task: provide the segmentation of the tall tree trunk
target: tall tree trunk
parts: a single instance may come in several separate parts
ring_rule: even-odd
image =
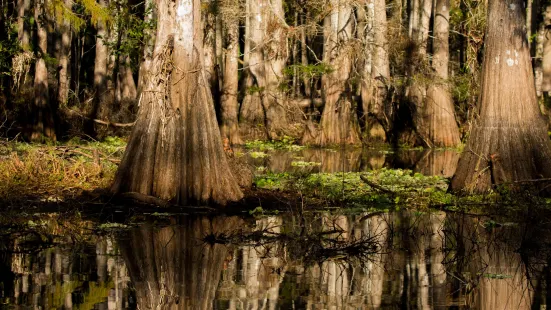
[[[448,82],[449,58],[449,18],[450,0],[436,0],[434,11],[434,30],[432,67],[434,70],[437,79],[428,87],[425,105],[425,111],[424,122],[427,124],[422,128],[418,128],[430,147],[456,147],[461,143],[459,133],[459,129],[456,123],[454,105],[449,89]]]
[[[107,104],[111,105],[113,102],[106,102],[110,99],[108,95],[108,67],[109,53],[107,45],[108,31],[106,21],[102,20],[98,20],[96,28],[97,30],[95,44],[96,42],[95,49],[94,74],[94,87],[95,93],[93,103],[93,107],[89,117],[97,119],[98,115],[105,116],[109,116]],[[107,6],[107,0],[99,0],[99,4],[103,7]]]
[[[242,114],[244,123],[250,123],[252,116],[258,116],[256,96],[260,96],[264,119],[264,123],[267,136],[273,140],[277,140],[284,134],[287,127],[286,111],[283,105],[285,100],[284,93],[279,89],[284,67],[288,57],[288,47],[284,12],[282,0],[259,0],[255,1],[246,1],[249,6],[248,26],[249,32],[245,39],[250,41],[249,69],[256,83],[256,87],[244,100],[242,107]]]
[[[246,0],[245,7],[245,35],[244,58],[244,76],[245,74],[244,89],[245,95],[240,108],[240,123],[239,125],[242,137],[249,139],[264,139],[268,137],[265,127],[265,116],[262,105],[260,84],[255,73],[253,73],[254,69],[263,67],[263,54],[261,48],[261,44],[263,37],[261,26],[261,22],[264,20],[259,7],[263,0]]]
[[[374,0],[368,3],[368,17],[372,11],[372,43],[367,40],[371,47],[369,51],[371,62],[370,69],[363,81],[361,96],[363,105],[364,113],[368,113],[366,120],[366,133],[369,139],[379,141],[385,141],[388,134],[391,130],[392,120],[392,107],[388,99],[388,85],[390,77],[390,70],[387,37],[388,33],[387,29],[386,0]]]
[[[46,22],[44,13],[45,9],[45,2],[38,0],[35,6],[34,16],[37,29],[37,48],[35,68],[34,87],[34,110],[35,116],[31,136],[31,140],[36,141],[42,141],[46,138],[56,140],[53,112],[51,108],[49,100],[48,73],[46,63],[44,58],[47,54],[47,46],[48,40],[45,25]]]
[[[17,13],[18,35],[18,39],[23,50],[30,50],[30,28],[26,20],[29,13],[30,8],[31,4],[31,0],[17,0]]]
[[[127,108],[133,105],[137,98],[137,89],[132,70],[129,56],[125,55],[126,56],[119,57],[119,61],[118,78],[119,79],[118,84],[120,88],[120,103]]]
[[[238,98],[238,70],[239,48],[239,20],[236,14],[239,10],[239,4],[237,0],[224,0],[221,10],[222,15],[223,27],[225,33],[224,62],[224,71],[222,79],[221,114],[221,134],[223,139],[228,139],[230,144],[242,144],[240,137],[238,127],[238,111],[239,107]]]
[[[350,86],[348,85],[351,69],[350,46],[347,41],[352,35],[352,22],[351,24],[352,10],[351,5],[347,1],[337,0],[331,0],[331,11],[324,21],[324,61],[332,66],[333,71],[327,74],[322,77],[322,94],[325,104],[321,118],[319,133],[314,143],[323,146],[327,146],[344,143],[347,144],[355,144],[360,143],[359,128],[356,112],[351,96]]]
[[[220,88],[219,81],[222,77],[219,74],[223,68],[222,60],[219,54],[222,46],[220,40],[222,40],[222,28],[220,23],[224,21],[220,18],[220,8],[224,0],[202,0],[204,8],[202,11],[204,27],[204,45],[205,65],[207,77],[216,107],[218,107],[220,99]]]
[[[68,104],[69,84],[69,65],[70,61],[71,41],[71,28],[70,24],[68,20],[64,19],[59,28],[60,28],[61,35],[59,64],[58,67],[58,105],[61,106]],[[65,0],[65,6],[70,7],[72,2],[69,2],[69,0]]]
[[[140,110],[127,147],[112,188],[115,193],[126,192],[136,192],[169,200],[179,204],[184,204],[190,201],[213,201],[220,204],[240,199],[242,194],[230,171],[223,148],[214,110],[212,97],[204,69],[203,32],[201,25],[201,0],[178,0],[175,6],[171,6],[169,0],[157,0],[158,16],[157,33],[153,61],[141,98]]]
[[[266,128],[270,139],[277,140],[281,138],[286,132],[288,125],[286,111],[284,104],[286,100],[285,93],[280,90],[280,85],[283,80],[283,71],[288,58],[288,49],[289,51],[286,29],[283,0],[268,0],[264,7],[266,19],[263,25],[265,33],[264,37],[266,41],[263,49],[264,57],[264,66],[265,90],[262,98],[262,102],[266,117]]]
[[[458,165],[457,171],[450,185],[454,191],[463,191],[469,193],[482,193],[491,189],[493,185],[510,184],[514,186],[511,182],[551,177],[551,143],[547,134],[546,126],[539,109],[536,96],[529,49],[525,33],[525,20],[522,0],[489,0],[488,14],[480,100],[479,105],[480,112],[469,138],[468,143]]]
[[[410,13],[410,23],[412,26],[411,34],[412,50],[410,57],[410,66],[408,74],[410,77],[410,85],[408,91],[408,96],[412,106],[413,121],[416,131],[426,146],[432,147],[432,143],[427,134],[430,124],[428,115],[432,112],[426,103],[427,87],[422,81],[422,75],[427,74],[426,69],[428,69],[427,49],[428,43],[430,18],[432,11],[432,0],[415,0]]]

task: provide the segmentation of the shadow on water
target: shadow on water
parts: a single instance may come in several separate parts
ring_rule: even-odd
[[[98,223],[84,223],[80,226],[72,226],[59,219],[45,218],[40,222],[0,237],[0,295],[3,305],[16,308],[39,307],[46,309],[356,309],[433,309],[543,309],[551,297],[549,263],[551,251],[548,228],[488,218],[441,212],[430,213],[403,211],[395,213],[362,213],[347,215],[320,212],[264,216],[259,218],[247,218],[220,216],[158,216],[128,228],[114,227],[98,230]]]

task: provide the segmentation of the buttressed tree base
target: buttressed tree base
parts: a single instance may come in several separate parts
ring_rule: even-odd
[[[136,192],[172,201],[179,204],[184,204],[190,201],[213,201],[219,204],[237,200],[242,197],[242,193],[229,168],[222,144],[214,109],[213,101],[203,64],[203,31],[201,23],[201,0],[181,0],[174,2],[167,0],[158,0],[156,4],[158,11],[157,33],[152,64],[146,78],[140,101],[140,110],[125,153],[112,188],[115,193]]]
[[[547,134],[546,125],[539,108],[537,101],[529,47],[526,37],[523,0],[489,0],[484,60],[481,82],[482,86],[479,104],[479,116],[473,128],[451,184],[452,190],[469,193],[482,193],[488,191],[495,185],[517,185],[529,181],[535,184],[534,180],[551,177],[551,143]]]

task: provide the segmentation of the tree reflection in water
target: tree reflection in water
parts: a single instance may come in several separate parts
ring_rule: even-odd
[[[0,238],[0,297],[3,303],[14,307],[58,309],[124,309],[137,307],[144,309],[375,309],[391,308],[412,309],[542,309],[549,303],[551,274],[549,266],[551,247],[545,236],[551,235],[545,225],[509,224],[495,219],[440,212],[402,211],[398,213],[358,213],[346,215],[327,212],[308,213],[300,215],[286,214],[244,218],[219,216],[176,216],[141,225],[119,233],[92,234],[83,238],[83,244],[74,245],[62,225],[49,237],[53,242],[44,245],[44,237],[36,233],[5,235]]]
[[[225,245],[217,243],[205,243],[205,238],[214,235],[223,234],[239,226],[239,220],[235,218],[182,217],[174,219],[174,225],[161,228],[157,228],[150,224],[146,224],[130,232],[129,240],[125,240],[120,243],[121,248],[136,295],[137,304],[140,309],[211,309],[225,261],[228,257],[228,250]]]

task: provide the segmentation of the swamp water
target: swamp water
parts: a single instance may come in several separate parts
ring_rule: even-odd
[[[89,230],[94,224],[90,223],[78,228],[67,228],[59,218],[49,216],[35,225],[41,232],[31,230],[17,234],[4,235],[0,242],[0,290],[2,303],[6,308],[63,309],[259,309],[538,309],[544,309],[551,292],[547,288],[551,275],[547,263],[551,257],[543,233],[532,227],[510,223],[500,223],[487,218],[440,212],[428,213],[403,211],[396,213],[335,214],[328,212],[268,215],[259,217],[174,215],[154,217],[132,227]]]
[[[0,215],[0,307],[10,309],[332,309],[545,309],[551,302],[551,271],[547,264],[551,259],[550,228],[502,219],[453,213],[403,211],[384,213],[334,210],[309,212],[263,212],[242,216],[171,214],[152,214],[108,223],[55,213],[30,215],[23,221]],[[274,173],[294,171],[321,172],[362,171],[387,167],[407,168],[429,175],[452,175],[459,156],[453,152],[405,152],[399,155],[361,150],[344,152],[321,150],[302,150],[298,152],[272,152],[266,157],[248,157],[251,165]]]

